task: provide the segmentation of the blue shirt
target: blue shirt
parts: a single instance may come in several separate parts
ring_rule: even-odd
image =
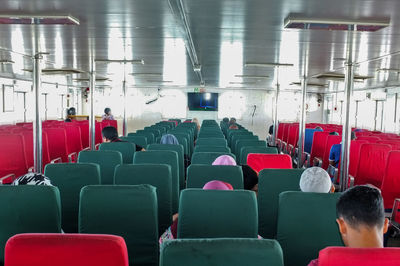
[[[337,168],[340,160],[341,150],[341,144],[336,144],[331,147],[329,158],[330,161],[334,161],[334,166]]]

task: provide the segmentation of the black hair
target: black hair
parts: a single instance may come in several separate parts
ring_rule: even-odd
[[[248,190],[252,190],[253,187],[258,184],[258,176],[256,172],[250,167],[247,165],[242,165],[243,176],[244,180],[244,189]]]
[[[330,132],[329,135],[339,136],[339,133],[337,132]]]
[[[76,111],[75,107],[70,107],[67,111],[67,115],[76,115]]]
[[[270,125],[269,130],[268,134],[269,133],[271,135],[273,135],[274,129],[274,125]]]
[[[323,129],[319,126],[315,127],[315,130],[321,130]]]
[[[111,109],[107,107],[107,108],[104,109],[104,113],[108,115],[111,111]]]
[[[223,117],[223,122],[225,123],[229,123],[229,118],[225,117],[224,119]]]
[[[111,126],[107,126],[102,129],[102,133],[103,137],[107,139],[108,140],[112,141],[116,139],[118,139],[118,133],[116,128]]]
[[[351,140],[355,140],[356,138],[355,132],[353,130],[351,133]]]
[[[360,225],[365,225],[369,227],[373,227],[377,226],[382,229],[385,220],[383,200],[381,194],[379,190],[370,186],[356,186],[349,189],[342,194],[338,200],[336,206],[337,216],[344,219],[350,226],[355,228]]]

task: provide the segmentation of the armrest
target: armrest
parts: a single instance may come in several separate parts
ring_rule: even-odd
[[[56,158],[50,161],[51,164],[58,163],[62,163],[62,159],[63,158],[60,157]]]
[[[338,177],[338,169],[332,165],[329,165],[328,168],[328,173],[331,177],[333,181],[334,185],[335,184],[339,183],[337,182],[338,180],[337,181]]]
[[[322,165],[322,159],[321,159],[317,157],[314,158],[313,166],[316,166],[321,167]]]
[[[304,152],[303,155],[305,157],[303,165],[305,165],[305,167],[310,167],[310,154],[308,152]]]
[[[68,159],[70,163],[75,163],[77,160],[77,154],[78,153],[74,152],[68,155]]]
[[[90,147],[87,147],[82,150],[84,151],[90,150]]]
[[[95,145],[95,150],[98,150],[101,143],[99,143]]]
[[[0,184],[9,184],[13,182],[16,178],[15,174],[11,174],[4,176],[0,178]],[[8,179],[12,180],[9,182],[7,182]]]
[[[29,168],[28,171],[30,173],[34,172],[34,167],[33,166]]]
[[[349,175],[349,188],[353,187],[355,182],[355,180],[353,176]]]

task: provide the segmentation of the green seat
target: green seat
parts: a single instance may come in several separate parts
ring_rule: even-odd
[[[44,174],[49,178],[54,186],[58,187],[61,196],[62,226],[63,231],[67,233],[78,233],[78,223],[79,201],[79,195],[82,188],[87,185],[100,185],[100,168],[98,164],[84,163],[78,163],[74,164],[68,163],[61,163],[59,164],[48,164],[46,165]]]
[[[145,136],[147,140],[147,144],[151,144],[155,142],[155,135],[151,132],[144,130],[137,130],[136,133],[128,133],[128,137],[131,136]]]
[[[196,141],[196,146],[208,145],[209,146],[223,146],[223,147],[227,146],[227,142],[226,139],[216,138],[201,138]]]
[[[0,265],[4,264],[4,248],[7,241],[12,235],[23,233],[61,233],[61,218],[60,195],[57,187],[49,186],[39,186],[21,185],[19,186],[0,186],[0,201],[2,205],[0,209]]]
[[[155,138],[160,137],[161,135],[161,130],[156,128],[149,127],[145,127],[144,130],[145,131],[153,133]]]
[[[227,132],[227,137],[228,145],[231,146],[231,140],[234,135],[253,135],[253,133],[248,131],[249,130],[241,129],[238,130],[234,129],[228,129]]]
[[[134,165],[123,165],[117,166],[115,173],[114,180],[114,185],[134,185],[147,184],[156,187],[158,207],[158,226],[160,235],[171,225],[172,221],[172,183],[171,168],[169,165],[161,164],[138,164]]]
[[[124,165],[125,164],[132,164],[133,160],[133,156],[136,150],[136,146],[134,143],[128,142],[111,142],[109,143],[102,143],[99,148],[100,151],[118,151],[121,153]]]
[[[179,211],[178,234],[178,238],[221,238],[226,237],[249,238],[257,238],[258,230],[258,215],[256,197],[255,193],[251,191],[240,190],[232,191],[192,189],[186,189],[181,192]]]
[[[184,150],[184,154],[189,155],[190,153],[189,143],[188,141],[189,139],[187,135],[181,134],[171,134],[174,135],[176,137],[180,145],[181,144],[183,146]]]
[[[279,200],[279,193],[287,191],[300,191],[299,183],[301,175],[304,171],[303,169],[265,169],[259,172],[258,195],[259,228],[259,234],[265,238],[276,238]]]
[[[247,158],[248,154],[254,153],[263,154],[278,154],[278,151],[276,147],[271,147],[253,146],[244,146],[246,147],[242,147],[240,153],[240,164],[243,165],[247,164]]]
[[[274,240],[260,239],[244,239],[235,238],[231,239],[180,239],[166,242],[161,248],[160,261],[160,266],[202,266],[206,265],[231,266],[241,266],[245,265],[258,266],[264,266],[268,265],[275,266],[283,266],[283,257],[282,250],[278,242]]]
[[[223,152],[230,153],[231,151],[229,147],[225,146],[209,146],[203,145],[199,146],[196,145],[195,149],[194,147],[194,153],[199,152]]]
[[[140,152],[134,154],[134,164],[166,164],[171,167],[172,181],[172,211],[174,214],[178,212],[179,196],[179,175],[178,156],[177,152],[173,151],[148,151],[144,152]]]
[[[202,164],[211,165],[215,160],[217,158],[222,155],[228,155],[232,157],[232,158],[236,160],[236,156],[235,155],[231,153],[221,152],[197,152],[195,153],[194,153],[191,160],[191,164]]]
[[[217,138],[224,139],[225,141],[225,137],[222,132],[202,132],[204,133],[199,133],[198,138],[198,139],[207,138]]]
[[[202,188],[208,182],[214,180],[218,180],[230,183],[234,189],[243,189],[243,173],[241,167],[239,166],[215,165],[190,165],[187,170],[187,188]]]
[[[235,150],[235,154],[239,161],[241,155],[240,153],[242,148],[248,146],[254,146],[267,147],[266,141],[262,140],[255,140],[241,139],[236,142]]]
[[[148,143],[147,142],[147,138],[144,136],[134,135],[136,136],[120,137],[121,140],[133,143],[138,145],[144,148],[146,147]]]
[[[329,246],[342,246],[343,244],[336,221],[336,203],[341,193],[315,193],[293,192],[282,192],[279,197],[277,238],[282,248],[284,256],[285,266],[306,265],[312,260],[318,257],[319,251]]]
[[[237,143],[240,141],[249,140],[256,141],[260,140],[258,138],[258,136],[250,135],[234,135],[232,138],[232,142],[230,147],[233,153],[235,154],[237,153],[236,149],[237,147]]]
[[[164,134],[166,134],[166,127],[154,125],[150,127],[152,129],[159,130],[161,134],[160,136]]]
[[[185,171],[184,162],[184,152],[183,145],[165,144],[151,144],[147,146],[147,150],[168,150],[177,152],[178,156],[179,177],[179,185],[180,189],[184,189],[185,178],[185,174],[184,169]]]
[[[116,166],[122,164],[122,156],[120,152],[116,151],[107,151],[101,150],[103,151],[80,151],[78,158],[78,163],[97,163],[100,167],[101,184],[113,184],[114,172]]]

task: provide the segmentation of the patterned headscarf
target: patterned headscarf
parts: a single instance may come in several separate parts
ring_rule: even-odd
[[[12,185],[41,185],[52,186],[50,179],[43,175],[44,174],[36,173],[28,173],[22,176],[13,181]]]

